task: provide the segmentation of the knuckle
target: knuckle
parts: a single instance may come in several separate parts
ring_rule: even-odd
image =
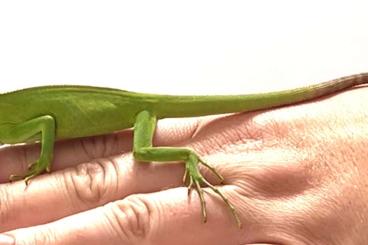
[[[104,147],[104,156],[109,156],[120,153],[122,150],[124,141],[122,137],[119,137],[119,135],[113,133],[113,134],[101,136],[102,138],[103,143]]]
[[[124,240],[128,240],[138,242],[142,242],[148,237],[150,229],[150,222],[152,214],[152,208],[148,202],[144,199],[139,197],[139,195],[133,195],[128,197],[123,200],[119,201],[109,204],[110,215],[107,216],[113,229],[124,237]]]
[[[84,153],[89,159],[93,159],[101,157],[103,157],[107,154],[108,150],[107,140],[106,136],[95,136],[97,137],[83,138],[78,141],[81,149]]]
[[[75,171],[69,172],[65,172],[70,176],[65,176],[66,186],[68,191],[71,196],[75,196],[78,201],[83,204],[92,205],[96,205],[105,203],[108,200],[109,196],[115,194],[110,192],[116,190],[117,190],[118,180],[118,172],[116,167],[114,167],[115,164],[113,160],[103,159],[89,163],[81,164],[76,167]]]

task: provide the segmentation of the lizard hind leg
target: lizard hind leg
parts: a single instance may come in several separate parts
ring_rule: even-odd
[[[222,181],[223,179],[219,173],[211,166],[200,159],[200,158],[196,153],[189,149],[181,147],[156,147],[152,145],[152,141],[156,123],[156,117],[150,111],[143,111],[137,114],[134,130],[133,150],[134,158],[143,162],[166,162],[185,161],[185,167],[184,182],[188,181],[188,192],[189,194],[193,187],[197,192],[200,200],[202,213],[202,218],[205,223],[207,221],[206,204],[204,196],[203,186],[210,188],[213,191],[226,203],[237,223],[240,227],[240,220],[233,206],[218,188],[209,183],[201,174],[199,169],[200,163],[211,171]]]

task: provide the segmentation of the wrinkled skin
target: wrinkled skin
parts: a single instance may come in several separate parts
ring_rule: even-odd
[[[57,142],[53,172],[34,179],[26,189],[22,181],[10,184],[7,179],[10,173],[24,172],[27,164],[38,158],[38,146],[20,146],[2,149],[0,155],[0,232],[17,239],[17,244],[176,244],[218,245],[229,244],[284,244],[347,245],[368,244],[368,104],[366,99],[368,88],[357,88],[314,102],[260,112],[192,119],[163,120],[159,123],[155,138],[155,145],[175,145],[191,147],[224,176],[226,184],[220,188],[238,210],[243,224],[242,230],[238,228],[222,201],[208,191],[205,196],[207,202],[208,220],[206,224],[201,223],[200,208],[197,194],[193,191],[188,202],[187,191],[181,181],[184,169],[182,164],[171,164],[155,165],[134,163],[130,152],[132,134],[129,130],[113,135]],[[204,169],[203,174],[216,184],[217,179]]]

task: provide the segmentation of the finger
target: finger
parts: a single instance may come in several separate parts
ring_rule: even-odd
[[[237,228],[228,214],[227,210],[220,205],[215,199],[208,198],[208,208],[209,220],[205,225],[201,222],[198,196],[193,195],[189,203],[187,197],[187,192],[185,188],[178,188],[155,193],[135,195],[99,208],[81,213],[45,225],[17,230],[6,233],[10,236],[15,238],[19,244],[73,244],[152,244],[169,245],[173,244],[182,245],[186,244],[201,245],[206,244],[217,245],[246,243],[244,231]]]
[[[0,232],[22,227],[30,226],[52,221],[66,216],[100,206],[109,202],[123,198],[131,194],[151,192],[182,185],[181,179],[184,171],[182,164],[161,165],[135,164],[130,153],[122,156],[97,160],[87,163],[81,164],[75,167],[40,176],[34,179],[27,188],[23,181],[19,181],[11,184],[4,184],[0,185],[0,208],[1,212],[0,221]]]
[[[129,131],[124,131],[119,133],[102,136],[83,138],[62,141],[56,142],[52,170],[55,170],[75,165],[81,162],[86,162],[92,159],[111,155],[115,155],[119,153],[128,151],[131,147],[131,142],[125,139],[131,138],[132,133]],[[10,146],[0,149],[0,183],[8,182],[11,174],[21,175],[26,171],[29,164],[34,162],[39,158],[40,152],[40,144],[32,144],[30,145],[24,145]]]
[[[103,136],[99,136],[74,139],[56,142],[55,147],[53,164],[52,169],[53,171],[76,165],[83,162],[87,162],[94,159],[120,154],[131,150],[132,146],[132,130],[125,130],[120,132]],[[40,146],[36,144],[30,145],[22,145],[0,148],[0,183],[9,182],[9,176],[13,174],[17,175],[21,175],[26,171],[29,164],[34,162],[39,158]],[[198,119],[194,118],[190,118],[183,120],[173,119],[160,121],[156,131],[155,144],[162,145],[167,145],[174,144],[189,138],[197,125]]]

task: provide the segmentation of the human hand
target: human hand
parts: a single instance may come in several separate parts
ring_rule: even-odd
[[[34,179],[26,189],[24,182],[6,183],[10,174],[24,172],[26,164],[38,158],[38,146],[20,146],[2,149],[0,153],[0,203],[0,231],[16,238],[18,244],[212,244],[364,244],[368,243],[368,172],[366,157],[368,152],[368,104],[364,98],[367,94],[368,88],[352,90],[315,102],[267,111],[197,119],[167,120],[159,123],[155,138],[155,145],[173,145],[191,147],[224,176],[226,184],[220,188],[237,209],[243,223],[243,229],[238,229],[224,203],[209,191],[205,196],[207,203],[208,223],[202,224],[199,200],[194,191],[188,200],[186,188],[181,187],[184,169],[182,164],[141,164],[133,162],[131,152],[131,131],[126,131],[112,135],[57,143],[52,174],[46,174]],[[203,168],[203,173],[213,184],[219,184],[212,174]]]

